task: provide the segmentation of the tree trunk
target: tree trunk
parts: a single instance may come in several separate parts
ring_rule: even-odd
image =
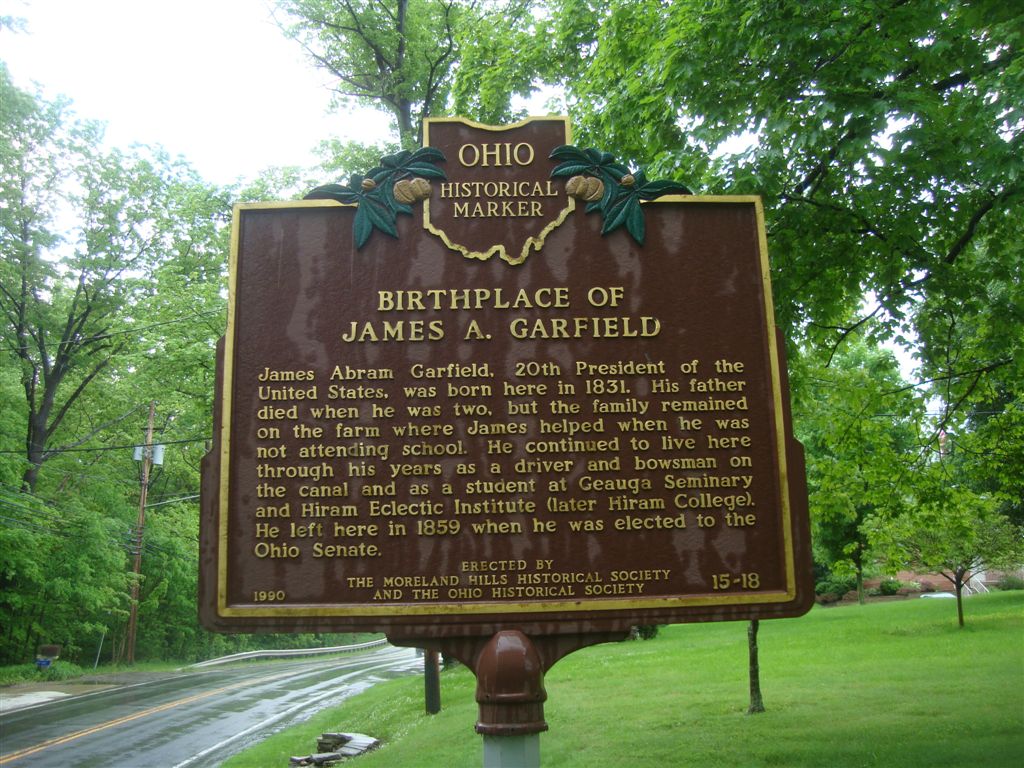
[[[414,149],[420,141],[419,127],[415,124],[412,111],[413,105],[408,99],[400,99],[397,107],[395,111],[400,144],[403,149]]]
[[[35,487],[37,482],[40,465],[30,460],[29,466],[24,472],[21,485],[21,491],[29,493],[34,493]]]
[[[749,685],[750,701],[747,714],[753,714],[765,711],[760,685],[757,637],[759,626],[759,620],[751,620],[748,626]]]
[[[31,414],[28,423],[28,433],[26,439],[26,453],[27,465],[22,477],[21,490],[27,493],[34,493],[38,479],[39,473],[44,460],[46,427],[46,414]]]
[[[123,664],[125,648],[125,641],[126,637],[123,631],[120,634],[111,638],[112,656],[112,664]]]

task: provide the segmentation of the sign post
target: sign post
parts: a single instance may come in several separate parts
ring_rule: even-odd
[[[204,624],[220,631],[383,631],[392,642],[446,652],[474,668],[487,754],[535,750],[535,735],[545,729],[543,673],[562,656],[583,646],[624,637],[634,625],[800,615],[812,604],[802,448],[792,437],[783,346],[774,324],[762,212],[758,197],[694,197],[676,183],[648,181],[604,152],[573,148],[565,119],[544,117],[497,129],[458,119],[428,120],[423,149],[393,156],[347,186],[326,185],[304,202],[237,206],[234,225],[228,330],[220,351],[215,447],[204,461],[201,602]],[[533,741],[488,741],[534,734]]]

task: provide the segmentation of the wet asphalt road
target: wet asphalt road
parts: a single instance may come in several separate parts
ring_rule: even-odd
[[[378,651],[345,657],[239,666],[187,672],[166,679],[110,689],[15,711],[0,717],[0,766],[128,768],[214,768],[224,759],[276,731],[300,721],[384,679],[422,671],[422,662],[414,650],[386,647]]]

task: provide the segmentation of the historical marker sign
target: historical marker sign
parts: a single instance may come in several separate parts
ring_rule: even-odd
[[[239,206],[235,214],[229,318],[220,376],[218,442],[204,469],[203,620],[219,629],[353,628],[479,635],[509,624],[528,632],[576,631],[643,623],[799,614],[811,604],[802,452],[791,436],[784,362],[774,325],[760,201],[752,197],[668,196],[639,206],[630,189],[656,190],[639,174],[599,188],[585,169],[568,185],[564,173],[568,134],[565,120],[533,120],[501,130],[445,119],[429,122],[425,134],[434,173],[417,157],[394,160],[423,172],[390,192],[394,207],[371,180],[333,201]]]

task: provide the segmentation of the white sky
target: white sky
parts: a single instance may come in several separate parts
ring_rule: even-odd
[[[160,145],[173,155],[182,155],[208,180],[221,185],[253,176],[270,166],[311,166],[315,160],[312,150],[319,141],[333,136],[373,141],[388,133],[387,116],[367,109],[350,115],[326,113],[330,98],[326,78],[307,60],[298,44],[285,38],[273,23],[266,0],[0,0],[0,15],[26,19],[25,32],[0,31],[0,55],[18,86],[28,89],[35,81],[50,100],[61,94],[71,99],[77,116],[106,122],[108,143],[125,149],[134,143]]]

